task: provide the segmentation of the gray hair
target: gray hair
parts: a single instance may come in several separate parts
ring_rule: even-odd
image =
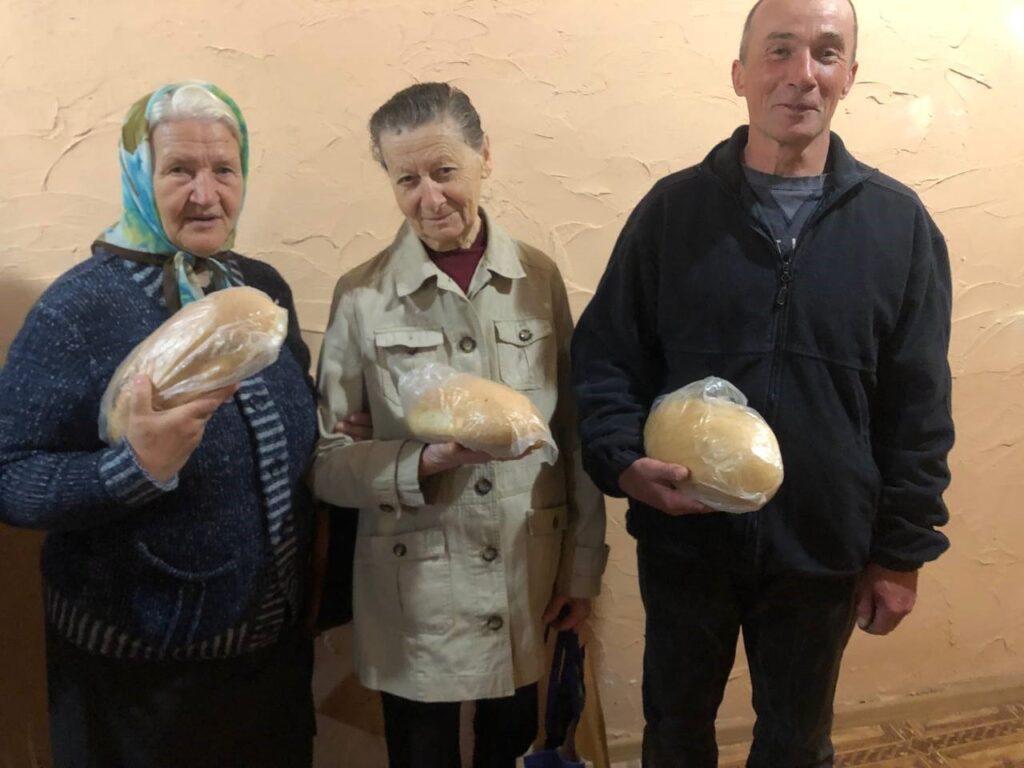
[[[223,123],[230,131],[236,140],[241,144],[241,129],[235,114],[226,103],[201,85],[191,83],[187,83],[161,96],[151,107],[149,126],[150,134],[160,123],[190,119]]]
[[[753,16],[764,0],[757,0],[748,13],[743,27],[738,58],[741,63],[745,63],[748,48]],[[858,37],[858,18],[856,9],[852,0],[847,0],[853,13],[854,31],[853,47],[852,54],[850,59],[851,63],[856,61],[856,56]]]
[[[397,92],[374,113],[369,122],[369,128],[373,157],[386,169],[380,147],[380,136],[386,132],[399,133],[438,121],[450,120],[459,130],[463,141],[478,153],[483,148],[484,136],[479,115],[466,94],[458,88],[442,82],[428,82],[414,85]]]

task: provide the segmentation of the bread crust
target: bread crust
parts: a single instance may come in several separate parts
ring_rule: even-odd
[[[653,410],[645,426],[644,436],[647,455],[658,460],[687,467],[692,475],[688,483],[708,506],[734,511],[752,511],[760,508],[775,495],[783,480],[783,463],[777,439],[769,426],[754,410],[722,398],[669,397]]]
[[[412,433],[426,442],[456,442],[465,447],[486,452],[496,458],[515,458],[541,446],[549,430],[538,410],[527,396],[500,383],[469,374],[456,373],[439,386],[427,389],[419,395],[406,411],[406,420]]]
[[[135,347],[120,365],[109,383],[101,405],[101,433],[110,444],[124,436],[131,402],[131,383],[137,374],[148,374],[153,384],[153,408],[163,410],[189,402],[202,394],[251,376],[274,361],[287,332],[287,310],[275,304],[267,294],[253,287],[241,286],[217,291],[202,299],[185,305]]]

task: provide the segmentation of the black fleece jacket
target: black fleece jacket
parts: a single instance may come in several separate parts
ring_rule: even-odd
[[[757,574],[785,572],[854,573],[871,561],[895,570],[912,570],[946,550],[949,540],[935,529],[949,519],[941,496],[949,481],[947,455],[953,443],[948,362],[951,298],[949,261],[945,241],[915,192],[855,160],[833,133],[826,167],[830,182],[819,208],[809,219],[792,254],[784,256],[750,212],[751,192],[740,167],[748,129],[742,126],[698,165],[661,179],[637,206],[622,231],[598,289],[579,322],[573,341],[573,368],[586,470],[607,495],[622,496],[618,475],[644,452],[642,428],[654,398],[709,375],[724,377],[740,388],[777,433],[785,467],[785,480],[775,499],[759,512],[672,517],[630,499],[628,529],[636,538],[655,540],[686,555]]]

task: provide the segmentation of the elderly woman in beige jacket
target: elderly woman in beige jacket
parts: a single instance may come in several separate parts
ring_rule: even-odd
[[[491,171],[490,147],[476,112],[464,93],[444,83],[425,83],[398,92],[374,114],[370,126],[373,150],[388,176],[405,220],[391,246],[338,280],[319,364],[321,438],[313,470],[315,494],[329,503],[360,509],[354,572],[355,665],[363,685],[381,691],[391,766],[456,766],[459,759],[459,702],[476,701],[474,766],[509,766],[529,747],[537,728],[537,681],[545,670],[544,636],[547,624],[569,629],[587,617],[590,598],[598,593],[606,558],[603,498],[581,470],[569,376],[569,344],[572,326],[564,284],[554,263],[544,253],[513,239],[478,207],[483,180]],[[396,385],[399,374],[426,359],[501,382],[525,393],[548,419],[561,453],[553,467],[534,455],[501,463],[452,443],[427,445],[413,438],[405,422]],[[367,409],[372,417],[372,439],[358,442],[335,429]]]

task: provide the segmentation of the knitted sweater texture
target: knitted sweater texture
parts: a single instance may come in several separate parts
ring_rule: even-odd
[[[317,433],[308,350],[301,339],[289,288],[277,272],[264,263],[230,253],[226,260],[236,277],[265,292],[289,311],[289,333],[277,362],[249,381],[209,419],[202,441],[174,480],[162,485],[145,475],[127,441],[109,447],[99,440],[97,420],[101,395],[119,362],[167,318],[157,267],[142,268],[95,244],[92,257],[58,278],[32,308],[0,372],[0,522],[49,531],[42,558],[49,621],[71,640],[90,651],[116,657],[191,658],[236,656],[268,643],[299,614],[312,530],[312,501],[302,481]],[[287,503],[267,497],[265,476],[271,469]],[[275,501],[287,514],[286,524],[273,518]],[[260,419],[272,422],[273,434],[260,433]],[[278,467],[268,466],[267,452],[280,454]],[[274,606],[275,625],[267,631],[268,606]]]

